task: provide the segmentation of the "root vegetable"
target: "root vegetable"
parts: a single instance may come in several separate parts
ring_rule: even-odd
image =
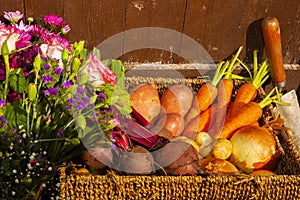
[[[212,150],[212,156],[216,158],[224,159],[225,160],[230,157],[230,156],[232,152],[232,145],[230,141],[226,139],[218,139],[214,146]]]
[[[162,127],[168,131],[175,137],[179,135],[180,135],[184,128],[184,123],[185,125],[184,119],[181,114],[175,113],[170,113],[163,117],[155,124],[154,130],[157,127]]]
[[[215,113],[216,106],[214,105],[212,106],[211,106],[206,110],[195,117],[186,125],[181,135],[185,136],[191,139],[195,139],[193,138],[200,132],[206,132],[208,129],[211,123],[213,117],[212,115],[214,111]]]
[[[254,170],[265,169],[270,166],[269,165],[276,157],[276,142],[274,137],[266,128],[254,126],[249,126],[240,129],[234,133],[230,140],[232,144],[232,153],[230,159],[230,161],[243,171],[247,173],[253,172]]]
[[[253,101],[244,105],[239,111],[237,114],[232,117],[226,118],[224,125],[221,131],[215,136],[218,138],[230,138],[234,132],[243,127],[248,126],[257,122],[262,116],[263,112],[263,108],[273,102],[283,105],[287,105],[286,103],[276,100],[283,94],[278,93],[277,88],[274,88],[262,101],[258,103]],[[272,93],[276,90],[277,94],[272,97],[271,98]]]
[[[119,169],[124,172],[128,174],[149,174],[153,172],[154,170],[154,161],[152,156],[150,152],[141,146],[135,145],[130,152],[124,152],[124,154],[121,154],[119,161],[119,165],[120,165]]]
[[[156,120],[160,113],[161,108],[159,96],[158,92],[154,84],[142,84],[137,87],[133,92],[130,99],[132,106],[134,115],[141,124],[146,126],[152,123]]]
[[[199,155],[202,157],[206,157],[211,151],[214,145],[215,141],[207,132],[199,132],[195,137],[194,141],[198,144],[199,148]]]
[[[200,165],[204,172],[210,174],[223,175],[236,174],[240,173],[238,169],[230,162],[229,161],[217,158],[205,158],[201,160],[200,161]]]
[[[159,150],[154,153],[154,159],[159,165],[163,167],[167,174],[174,175],[194,175],[198,174],[200,169],[199,162],[199,158],[197,150],[190,143],[180,139],[174,139],[173,141],[169,143],[163,148]]]
[[[176,113],[182,115],[180,116],[185,116],[191,107],[194,97],[193,91],[188,87],[184,85],[179,84],[177,85],[173,85],[166,90],[163,94],[161,98],[161,104],[162,106],[165,110],[167,114],[172,113]]]

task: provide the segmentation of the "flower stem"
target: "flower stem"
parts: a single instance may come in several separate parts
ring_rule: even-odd
[[[6,100],[8,93],[9,76],[10,72],[9,61],[9,55],[7,54],[5,55],[3,55],[5,66],[6,70],[5,75],[6,75],[5,77],[5,81],[4,96],[4,100]]]

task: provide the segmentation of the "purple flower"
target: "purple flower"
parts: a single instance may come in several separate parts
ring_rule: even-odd
[[[65,132],[63,130],[59,130],[57,134],[60,138],[63,134]]]
[[[61,27],[65,25],[66,23],[63,19],[62,17],[59,17],[53,14],[46,16],[44,16],[44,21],[50,25],[54,27]]]
[[[5,106],[5,100],[0,100],[0,108]]]
[[[80,86],[79,85],[76,89],[76,91],[80,94],[84,94],[84,88]]]
[[[68,80],[69,81],[67,81],[62,84],[62,88],[65,89],[70,88],[68,87],[72,86],[72,82]]]
[[[73,103],[73,99],[71,98],[69,98],[68,101],[71,105]]]
[[[44,63],[44,67],[47,71],[48,70],[52,67],[50,65],[46,63],[45,65]]]
[[[64,107],[68,110],[71,110],[71,106],[69,105],[68,105]]]
[[[87,106],[88,105],[84,102],[79,102],[77,106],[76,105],[76,109],[80,110],[81,109],[85,109]]]
[[[53,81],[53,77],[48,75],[44,75],[46,76],[43,76],[42,81],[43,79],[44,84],[46,84]]]
[[[49,88],[49,89],[44,91],[45,95],[47,96],[52,95],[56,96],[58,93],[58,89],[56,88]]]
[[[63,68],[62,67],[58,67],[55,71],[54,73],[57,75],[59,75],[63,70]]]
[[[104,100],[105,100],[105,95],[103,93],[99,93],[98,96],[99,99]]]
[[[2,128],[6,126],[8,122],[5,118],[0,125],[0,128]]]

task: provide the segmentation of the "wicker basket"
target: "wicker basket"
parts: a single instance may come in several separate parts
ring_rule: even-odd
[[[214,175],[182,176],[140,175],[132,175],[122,176],[111,173],[104,175],[82,175],[62,169],[60,175],[60,195],[62,199],[134,199],[232,199],[300,199],[300,157],[297,151],[290,132],[283,134],[280,130],[276,135],[276,140],[279,147],[280,155],[279,162],[276,171],[278,175],[270,176],[231,175],[226,176]],[[196,90],[200,88],[205,81],[201,78],[181,79],[168,79],[145,77],[126,77],[126,85],[130,91],[138,84],[145,83],[156,83],[161,94],[169,85],[181,83],[189,86]],[[264,109],[263,123],[271,119],[274,115],[272,105]],[[259,92],[258,99],[263,98],[265,94],[262,88]],[[235,91],[242,83],[235,80]]]

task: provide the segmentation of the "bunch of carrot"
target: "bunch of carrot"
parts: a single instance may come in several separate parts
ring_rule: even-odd
[[[243,47],[240,47],[237,52],[230,61],[219,63],[218,68],[212,81],[202,86],[199,90],[195,98],[194,105],[189,112],[186,119],[187,123],[182,135],[192,138],[199,132],[208,132],[213,138],[230,138],[234,132],[240,128],[254,124],[258,125],[258,121],[262,116],[263,112],[263,108],[273,102],[283,105],[287,105],[284,103],[279,101],[278,99],[281,95],[275,87],[264,100],[258,103],[253,100],[257,97],[258,89],[269,79],[269,64],[267,58],[259,68],[257,58],[257,51],[253,51],[253,72],[251,73],[249,69],[238,57]],[[239,88],[233,101],[233,79],[240,79],[248,81]],[[234,74],[233,71],[237,66],[241,66],[247,70],[249,74],[249,77],[244,77]],[[270,96],[276,91],[276,95]]]
[[[228,106],[229,106],[231,99],[233,87],[233,79],[245,79],[245,78],[232,73],[239,64],[239,60],[238,57],[243,47],[240,47],[234,55],[230,61],[223,61],[219,63],[217,69],[211,82],[208,82],[201,87],[198,91],[193,101],[193,105],[185,117],[186,125],[182,135],[192,138],[199,132],[206,131],[214,124],[220,124],[225,115]],[[214,103],[216,99],[218,103]],[[216,127],[212,128],[216,130]]]

